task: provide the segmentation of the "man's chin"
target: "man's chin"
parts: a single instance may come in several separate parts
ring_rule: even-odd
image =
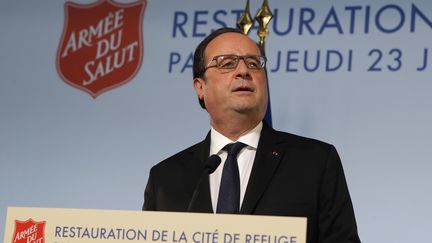
[[[238,113],[243,114],[256,113],[256,112],[258,109],[257,105],[255,104],[244,103],[242,104],[237,104],[234,108],[234,110]]]

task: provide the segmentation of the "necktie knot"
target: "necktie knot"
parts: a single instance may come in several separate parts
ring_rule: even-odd
[[[241,150],[243,148],[247,145],[246,144],[239,142],[235,142],[237,143],[231,143],[226,145],[223,149],[223,150],[227,151],[229,157],[230,156],[236,157]]]

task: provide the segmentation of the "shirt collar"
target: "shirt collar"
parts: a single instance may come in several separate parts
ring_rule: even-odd
[[[256,150],[260,136],[263,125],[262,121],[257,126],[247,133],[243,135],[236,141],[232,141],[217,131],[212,127],[211,128],[211,134],[210,151],[210,155],[219,153],[225,145],[238,141],[243,143]]]

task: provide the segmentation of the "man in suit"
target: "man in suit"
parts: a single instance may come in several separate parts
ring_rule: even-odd
[[[234,210],[232,213],[307,217],[307,242],[312,243],[359,242],[353,209],[341,163],[335,148],[326,143],[274,130],[263,122],[268,100],[268,93],[265,69],[266,59],[254,41],[236,29],[223,28],[213,32],[200,43],[195,52],[193,70],[193,84],[200,103],[210,116],[211,130],[203,141],[159,163],[151,169],[146,189],[143,210],[165,211],[224,212],[221,205],[225,203],[225,168],[229,162],[226,147],[233,143],[241,142],[240,152],[234,155],[236,182]],[[222,162],[213,174],[202,177],[207,159],[212,154],[220,155]]]

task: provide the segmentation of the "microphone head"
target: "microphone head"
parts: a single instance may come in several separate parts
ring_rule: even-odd
[[[207,159],[205,166],[205,170],[206,168],[208,172],[208,174],[212,174],[217,168],[220,164],[221,163],[221,159],[218,155],[214,154]]]

